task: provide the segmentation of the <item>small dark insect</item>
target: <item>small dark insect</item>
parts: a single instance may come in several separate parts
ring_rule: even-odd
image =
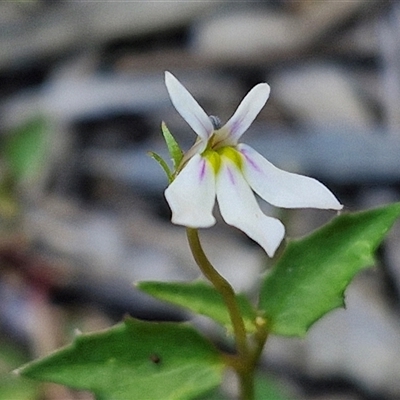
[[[221,128],[222,124],[220,118],[216,116],[211,115],[209,118],[215,130],[217,130]]]
[[[158,364],[161,362],[161,358],[156,354],[152,354],[150,357],[150,359],[153,363]]]

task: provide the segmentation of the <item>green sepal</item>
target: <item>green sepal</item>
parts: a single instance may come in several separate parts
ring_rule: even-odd
[[[163,121],[161,127],[163,135],[165,141],[171,158],[173,162],[174,170],[178,168],[183,157],[183,152],[174,137],[169,130],[166,125]]]
[[[158,299],[172,303],[179,306],[184,307],[195,313],[209,317],[226,328],[229,332],[233,331],[231,320],[225,303],[221,295],[217,290],[207,283],[203,281],[185,282],[157,282],[147,281],[145,282],[140,282],[135,286],[142,291]],[[237,293],[236,297],[245,325],[246,331],[252,333],[256,331],[255,320],[257,315],[255,310],[245,295]]]
[[[265,278],[261,288],[259,306],[268,322],[268,330],[274,334],[292,336],[304,336],[313,323],[331,310],[344,306],[344,292],[356,273],[374,264],[374,252],[400,214],[400,203],[395,203],[388,206],[362,212],[343,214],[335,218],[329,223],[303,239],[291,241],[269,275]]]
[[[155,399],[178,400],[191,399],[209,391],[221,383],[224,365],[222,357],[215,347],[188,324],[174,323],[157,323],[141,321],[129,317],[124,322],[102,332],[78,335],[73,343],[44,358],[29,363],[20,368],[17,372],[25,377],[62,384],[74,388],[92,391],[98,398],[118,400],[141,399],[151,400]]]

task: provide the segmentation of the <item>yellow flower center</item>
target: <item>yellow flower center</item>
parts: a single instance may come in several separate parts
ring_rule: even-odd
[[[227,146],[214,150],[209,148],[204,151],[202,155],[205,158],[210,162],[214,170],[215,174],[218,174],[220,167],[222,162],[221,157],[225,157],[232,161],[241,171],[243,162],[243,156],[233,147]]]
[[[202,156],[210,162],[214,170],[215,174],[217,174],[220,168],[221,163],[221,159],[219,153],[211,149],[207,149],[203,152]]]

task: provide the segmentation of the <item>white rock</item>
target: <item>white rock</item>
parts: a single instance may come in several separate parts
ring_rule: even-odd
[[[280,51],[288,46],[288,43],[292,43],[292,28],[293,20],[285,15],[273,13],[269,14],[253,12],[247,12],[233,13],[225,14],[207,21],[198,27],[196,38],[193,44],[194,51],[200,54],[201,56],[224,60],[243,60],[247,58],[263,52],[267,52]]]
[[[344,21],[350,18],[361,9],[371,5],[371,1],[361,0],[354,0],[350,2],[339,1],[313,2],[307,7],[303,7],[301,12],[293,14],[278,12],[252,4],[252,7],[225,8],[219,13],[201,22],[195,31],[193,46],[195,52],[206,58],[224,62],[230,61],[251,63],[252,62],[265,63],[310,49],[315,44],[338,25],[342,25]]]
[[[59,54],[83,43],[87,46],[94,46],[110,40],[128,36],[146,34],[177,26],[181,26],[188,23],[203,12],[212,9],[218,5],[214,2],[185,1],[181,2],[148,2],[144,1],[126,2],[106,1],[102,2],[65,2],[39,10],[33,9],[32,14],[26,13],[25,18],[18,18],[14,22],[12,35],[0,25],[0,67],[6,67],[13,63],[23,62],[27,59]],[[0,18],[0,23],[4,20],[9,23],[6,18]],[[15,11],[8,6],[7,12]]]
[[[268,81],[271,86],[271,99],[280,103],[290,111],[299,121],[307,126],[342,127],[351,127],[357,129],[364,129],[372,126],[373,120],[369,112],[357,90],[357,83],[348,76],[345,71],[335,65],[318,63],[305,64],[277,72],[269,77]]]

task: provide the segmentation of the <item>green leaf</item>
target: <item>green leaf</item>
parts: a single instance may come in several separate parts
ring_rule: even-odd
[[[400,202],[385,207],[351,214],[343,214],[312,234],[300,240],[290,242],[287,248],[271,272],[264,280],[260,295],[260,307],[265,313],[270,331],[274,334],[303,336],[313,323],[325,314],[336,308],[344,306],[344,291],[356,273],[374,263],[374,252],[400,214]]]
[[[217,388],[200,396],[196,397],[192,400],[229,400],[226,395],[223,394],[221,390],[221,388]]]
[[[288,392],[285,388],[280,386],[278,382],[266,375],[261,373],[257,373],[255,377],[254,387],[255,391],[255,400],[289,400]],[[220,388],[201,396],[196,398],[196,400],[228,400],[232,399],[232,395],[225,394]]]
[[[40,398],[39,394],[40,392],[39,387],[35,387],[39,384],[34,385],[33,382],[26,379],[22,379],[13,375],[9,372],[7,378],[3,377],[0,377],[0,400],[23,400],[38,399]]]
[[[40,392],[38,382],[33,382],[27,379],[23,379],[10,372],[18,365],[26,361],[26,356],[11,342],[9,342],[2,337],[2,341],[0,343],[0,400],[17,400],[38,399]]]
[[[289,398],[280,386],[274,380],[267,376],[263,375],[260,373],[255,376],[255,400],[289,400]]]
[[[220,384],[224,366],[221,356],[211,344],[188,324],[144,322],[130,318],[123,322],[103,332],[78,336],[73,343],[49,356],[23,366],[18,372],[26,377],[63,384],[74,388],[89,390],[101,399],[128,400],[132,399],[155,400],[189,399],[206,392]]]
[[[179,165],[183,157],[183,153],[179,145],[169,130],[164,122],[163,121],[161,126],[163,135],[168,148],[169,153],[173,163],[175,171],[176,169]]]
[[[38,173],[43,163],[45,154],[47,149],[48,127],[47,121],[41,117],[37,117],[19,126],[10,132],[4,139],[3,154],[13,178],[18,181],[29,178]]]
[[[207,316],[226,327],[228,330],[233,331],[233,329],[227,308],[220,293],[206,282],[199,281],[193,282],[140,282],[136,285],[139,289],[149,294],[158,299],[170,302],[180,306],[185,307],[196,313]],[[246,330],[251,333],[255,331],[255,326],[256,312],[245,295],[241,294],[237,294],[237,299],[245,325]]]

